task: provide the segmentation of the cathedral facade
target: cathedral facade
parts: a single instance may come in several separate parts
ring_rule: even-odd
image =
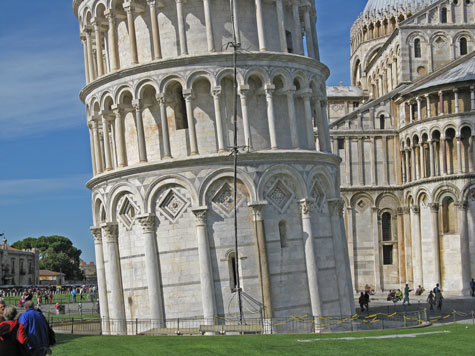
[[[93,228],[101,314],[105,333],[126,334],[130,326],[125,320],[152,319],[162,329],[181,319],[194,319],[208,325],[237,316],[237,279],[245,297],[244,313],[265,318],[296,315],[325,316],[353,315],[354,304],[339,182],[339,158],[332,153],[326,110],[326,80],[330,71],[319,60],[314,3],[302,0],[284,1],[239,0],[232,3],[235,16],[231,21],[229,2],[224,1],[198,0],[74,0],[73,7],[79,22],[83,44],[87,84],[80,95],[86,107],[94,176],[87,184],[92,192]],[[233,26],[240,46],[237,62],[237,111],[239,155],[237,192],[234,200],[232,159],[228,149],[233,143],[233,119],[234,86],[232,40]],[[234,248],[233,212],[237,208],[239,253]],[[318,132],[318,145],[315,144],[314,124]]]
[[[468,295],[470,281],[475,275],[475,176],[474,172],[475,98],[475,2],[471,0],[439,0],[417,1],[369,0],[363,12],[351,28],[351,86],[328,87],[328,113],[333,152],[342,158],[340,170],[342,196],[345,202],[345,223],[354,290],[364,290],[366,284],[379,291],[404,287],[406,283],[431,289],[439,282],[444,292]]]

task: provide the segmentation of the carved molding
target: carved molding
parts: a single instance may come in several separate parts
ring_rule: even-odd
[[[338,216],[342,217],[345,204],[343,199],[331,199],[333,200],[328,200],[328,204],[331,216]]]
[[[118,224],[116,223],[105,223],[101,225],[101,226],[103,237],[106,243],[117,243],[118,237]]]
[[[90,227],[91,232],[93,236],[94,242],[96,244],[101,244],[102,242],[102,231],[100,227],[96,227],[92,226],[93,227]]]
[[[310,216],[315,206],[315,204],[313,200],[307,199],[303,199],[299,201],[299,204],[301,211],[302,216]]]
[[[430,203],[429,206],[431,210],[431,212],[436,213],[439,211],[439,204],[437,203]]]
[[[155,231],[155,215],[153,214],[148,214],[144,215],[136,216],[136,220],[140,225],[144,233],[150,233]]]
[[[207,215],[208,209],[207,207],[204,207],[200,208],[192,209],[193,214],[195,215],[196,223],[198,225],[206,225],[207,223]]]
[[[256,203],[247,205],[251,208],[253,215],[255,221],[263,221],[263,211],[265,207],[267,204],[267,202],[260,202]]]

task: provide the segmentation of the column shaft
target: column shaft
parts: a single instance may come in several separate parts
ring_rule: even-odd
[[[304,93],[303,95],[305,115],[305,126],[307,133],[307,148],[311,150],[315,150],[316,147],[315,142],[315,136],[313,127],[312,112],[310,100],[310,94],[308,93]],[[322,140],[319,136],[319,140],[320,146],[321,151],[323,151],[321,144]],[[319,135],[324,133],[319,132]]]
[[[436,143],[430,140],[428,141],[429,145],[429,149],[430,169],[429,176],[432,177],[436,175],[435,173],[434,154],[434,149],[433,145]]]
[[[103,167],[102,160],[102,156],[100,142],[99,132],[96,121],[92,121],[93,129],[93,139],[94,147],[95,153],[94,151],[95,157],[96,169],[98,174],[102,173],[104,169]]]
[[[373,263],[375,283],[374,287],[376,291],[382,291],[381,276],[381,262],[379,240],[380,242],[379,233],[378,208],[373,207],[372,212],[372,217],[373,251],[373,257],[374,255]]]
[[[346,180],[347,186],[351,186],[352,184],[351,159],[351,141],[349,137],[345,137],[345,168]]]
[[[219,87],[220,88],[215,88],[212,90],[212,94],[214,103],[215,117],[216,121],[216,127],[218,146],[218,151],[223,153],[226,149],[224,141],[224,136],[222,120],[221,113],[220,99],[221,93],[221,88]]]
[[[85,30],[86,35],[86,39],[88,58],[88,67],[90,72],[89,74],[89,78],[91,82],[95,80],[96,78],[94,67],[93,58],[93,52],[91,34],[89,30]]]
[[[119,61],[117,43],[116,35],[115,20],[111,13],[110,13],[106,15],[109,23],[109,28],[108,32],[109,40],[109,53],[110,57],[111,71],[117,71],[119,68]]]
[[[419,148],[419,152],[420,170],[420,178],[425,178],[425,168],[424,151],[424,144],[422,143],[420,143]]]
[[[455,113],[459,113],[460,112],[459,99],[459,93],[457,89],[455,89],[453,90],[454,94],[455,108]]]
[[[92,126],[92,123],[90,122],[88,123],[90,139],[91,158],[92,167],[93,171],[93,175],[94,177],[97,173],[97,171],[95,159],[94,137]]]
[[[112,170],[111,147],[110,143],[109,128],[109,123],[106,116],[103,113],[102,118],[103,134],[103,138],[104,142],[103,144],[105,153],[106,172]]]
[[[295,48],[294,49],[295,53],[298,54],[303,55],[302,33],[300,17],[299,12],[299,0],[292,0],[292,10],[294,25],[294,34],[293,38]]]
[[[398,249],[398,256],[399,278],[399,284],[404,284],[407,282],[406,271],[406,262],[404,238],[404,217],[402,208],[397,208],[397,227]]]
[[[365,184],[364,177],[364,151],[363,146],[364,142],[362,138],[358,138],[358,148],[357,146],[358,152],[358,178],[359,182],[358,182],[361,186]]]
[[[193,114],[192,99],[192,95],[191,90],[188,90],[185,94],[185,90],[183,94],[185,100],[188,125],[190,144],[190,151],[191,155],[199,154],[198,153],[198,147],[195,126]]]
[[[233,7],[234,17],[233,22],[236,34],[236,41],[237,43],[241,43],[240,34],[239,23],[238,18],[239,20],[239,13],[238,9],[239,1],[241,0],[234,0],[232,3]]]
[[[434,267],[434,276],[435,280],[434,283],[441,283],[440,258],[439,232],[438,223],[438,216],[439,204],[433,202],[430,206],[431,212],[431,216],[432,248]]]
[[[273,102],[273,89],[266,89],[267,110],[268,122],[270,139],[271,149],[278,149],[277,138],[275,123],[274,107]]]
[[[371,137],[371,181],[371,185],[376,185],[377,177],[376,155],[376,141],[374,137]]]
[[[439,115],[444,115],[444,98],[443,93],[441,90],[439,93]]]
[[[124,130],[124,122],[123,111],[119,109],[115,109],[115,125],[116,145],[116,149],[119,167],[127,167],[127,157]]]
[[[440,139],[440,143],[442,150],[442,164],[443,174],[446,175],[447,175],[447,158],[446,145],[447,145],[445,137]]]
[[[138,64],[138,53],[137,46],[136,33],[134,19],[134,15],[133,10],[131,6],[128,6],[124,8],[126,12],[127,16],[128,29],[129,33],[129,39],[131,54],[131,64]]]
[[[104,75],[103,49],[102,47],[103,43],[100,28],[100,24],[96,23],[95,21],[94,27],[96,42],[96,56],[98,72],[98,76],[100,76]]]
[[[162,58],[161,47],[159,30],[158,21],[156,10],[156,2],[154,1],[149,1],[150,14],[152,31],[153,53],[153,59],[160,59]]]
[[[461,174],[463,173],[463,168],[462,145],[462,138],[463,137],[459,136],[457,138],[457,151],[458,169],[458,173]]]
[[[208,51],[211,52],[215,52],[214,38],[213,33],[212,21],[211,16],[210,5],[209,0],[203,0],[204,11],[205,19],[206,32],[207,38]]]
[[[242,115],[243,121],[244,133],[245,145],[247,146],[248,150],[252,150],[252,139],[251,132],[248,115],[247,100],[247,98],[248,88],[245,89],[241,87],[239,92],[240,98]]]
[[[358,277],[355,272],[354,246],[354,239],[355,241],[353,227],[354,226],[353,219],[353,210],[349,205],[347,208],[347,232],[348,248],[348,252],[350,264],[350,270],[352,278],[352,282],[353,290],[356,292],[358,284],[358,280],[357,282]]]
[[[470,237],[473,233],[469,232],[467,216],[468,208],[468,204],[466,201],[462,201],[457,204],[458,221],[460,236],[461,265],[462,271],[461,285],[460,289],[463,295],[469,296],[470,294],[469,282],[471,277],[471,267],[474,262],[470,257],[470,243],[469,241]]]
[[[420,220],[421,222],[420,215],[420,211],[418,206],[413,206],[412,211],[411,220],[413,228],[411,229],[413,238],[413,243],[414,277],[414,284],[423,286],[423,273],[422,256],[421,237]]]
[[[424,96],[426,97],[427,115],[427,118],[430,118],[431,116],[430,96],[428,95]]]
[[[414,267],[413,263],[412,232],[411,216],[409,207],[403,208],[404,214],[404,242],[406,262],[406,282],[414,282]]]
[[[257,31],[258,35],[259,47],[260,51],[265,51],[267,50],[266,46],[265,35],[264,24],[263,15],[262,4],[262,0],[255,0],[256,13]]]
[[[142,162],[147,162],[147,155],[146,148],[145,135],[143,123],[142,110],[142,105],[139,99],[134,103],[135,109],[137,133],[137,134],[139,153],[139,161]]]
[[[304,12],[304,22],[305,28],[306,40],[308,56],[314,58],[315,58],[314,44],[313,43],[310,16],[309,12],[310,8],[310,6],[306,6]]]
[[[163,143],[164,151],[164,158],[170,158],[171,156],[170,140],[169,137],[168,123],[166,111],[166,100],[164,95],[162,95],[158,97],[158,98],[160,109],[160,118],[162,134]]]
[[[276,4],[277,20],[278,28],[280,43],[281,51],[285,53],[287,53],[288,52],[286,36],[285,29],[284,18],[283,5],[282,0],[276,0]]]
[[[91,82],[90,76],[88,60],[88,55],[87,42],[85,38],[83,39],[82,40],[83,48],[84,60],[85,72],[86,80],[86,84],[89,84],[90,80]]]
[[[383,169],[383,182],[385,185],[389,185],[389,170],[388,159],[389,161],[388,152],[388,143],[387,136],[382,136],[382,141]],[[394,157],[394,160],[393,164],[396,164],[396,157]]]

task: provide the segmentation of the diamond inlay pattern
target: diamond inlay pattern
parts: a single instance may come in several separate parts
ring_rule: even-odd
[[[265,199],[269,202],[282,213],[286,210],[294,195],[291,191],[281,180],[277,180],[275,184],[271,188],[268,192]]]
[[[159,203],[159,207],[160,211],[164,214],[167,219],[174,223],[183,213],[189,205],[186,199],[173,189],[171,189]]]
[[[229,184],[225,183],[217,192],[214,196],[212,200],[213,204],[224,214],[229,217],[233,211],[235,205],[234,198],[233,190]],[[238,191],[237,196],[238,208],[244,197],[242,194]]]

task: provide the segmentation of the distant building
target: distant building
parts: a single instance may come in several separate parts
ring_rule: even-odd
[[[38,284],[39,278],[39,250],[35,249],[29,250],[20,250],[12,247],[7,244],[7,240],[3,238],[0,250],[0,285],[27,285]]]
[[[80,270],[82,271],[83,277],[83,282],[88,283],[97,283],[97,281],[96,266],[94,262],[90,262],[88,265],[85,261],[80,260]]]
[[[40,284],[43,285],[60,285],[64,283],[65,281],[65,274],[61,272],[56,272],[48,270],[40,270],[39,272],[39,276]]]

